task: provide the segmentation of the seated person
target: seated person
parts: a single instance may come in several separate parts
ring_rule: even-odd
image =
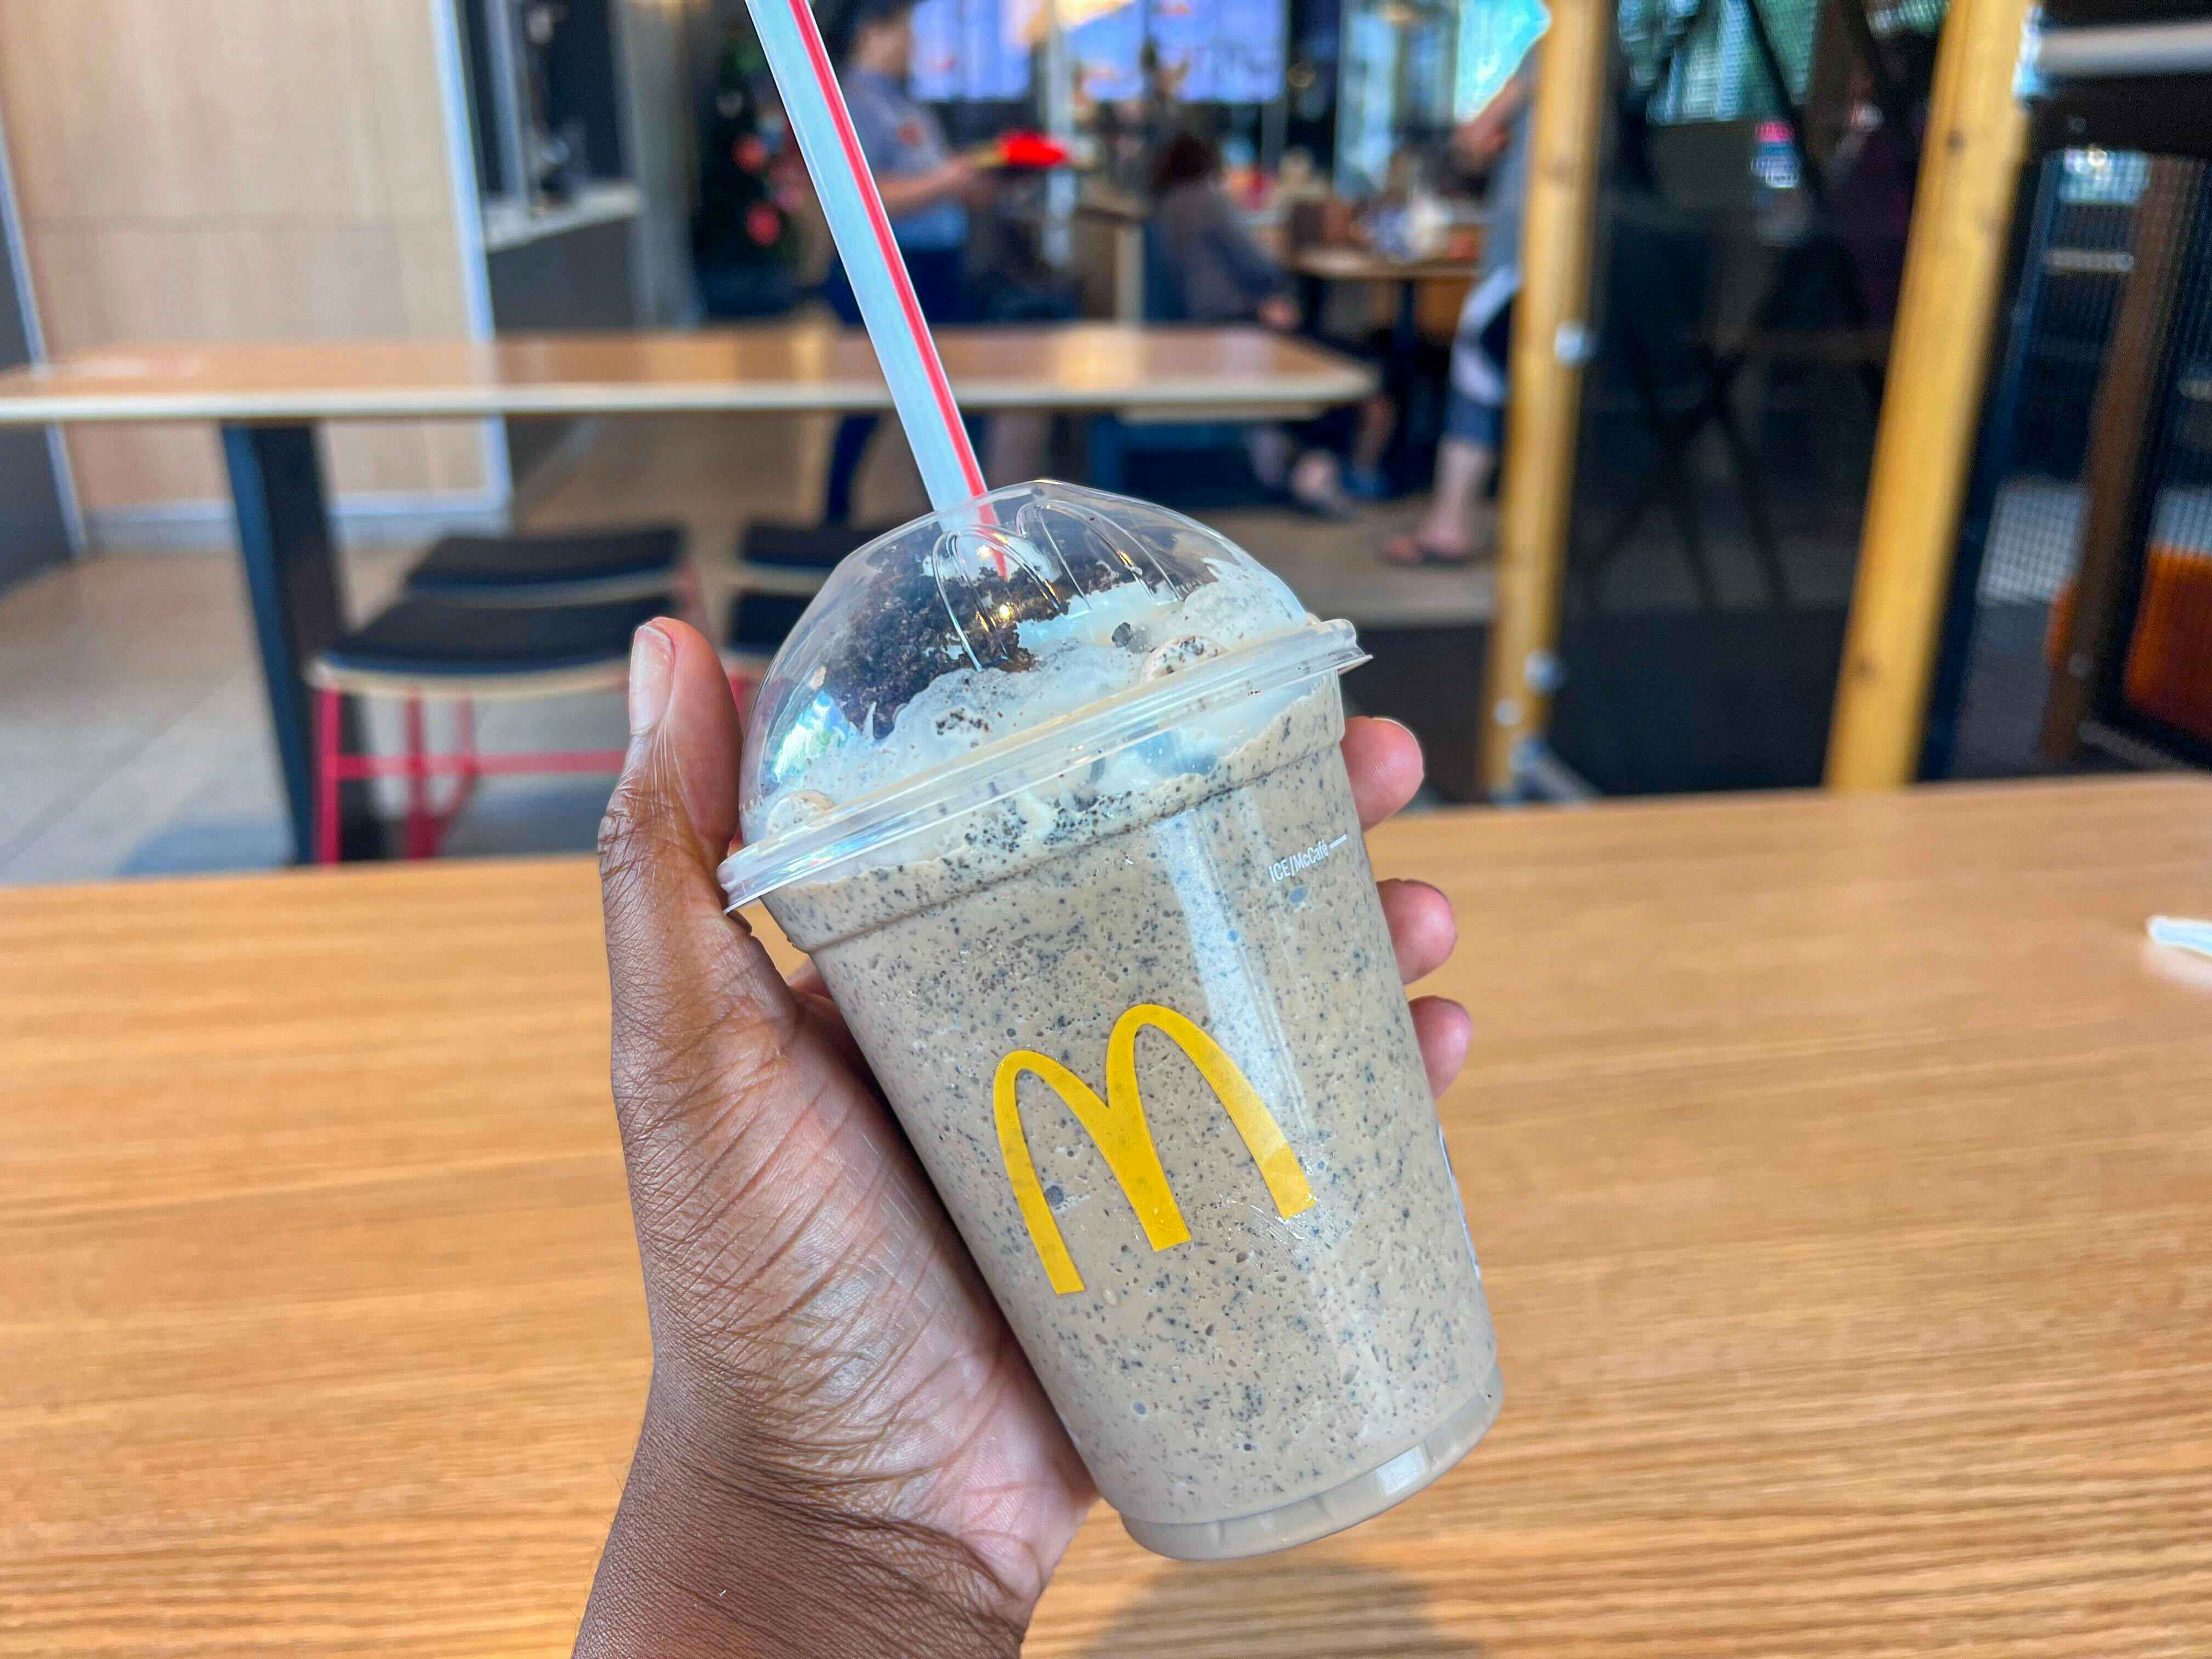
[[[1152,220],[1164,262],[1173,275],[1182,313],[1191,321],[1206,323],[1255,322],[1286,332],[1299,323],[1285,270],[1259,246],[1219,185],[1221,161],[1216,145],[1187,131],[1169,142],[1154,166]],[[1295,504],[1326,517],[1347,516],[1353,509],[1343,489],[1336,457],[1320,446],[1311,423],[1293,428],[1267,422],[1247,429],[1246,442],[1255,471],[1265,487],[1285,491]]]

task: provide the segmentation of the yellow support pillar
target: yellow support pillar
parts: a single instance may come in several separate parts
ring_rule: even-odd
[[[1523,224],[1522,275],[1510,350],[1509,440],[1501,484],[1494,618],[1490,648],[1480,769],[1484,788],[1494,798],[1515,792],[1523,743],[1542,735],[1548,713],[1579,428],[1582,368],[1592,337],[1589,317],[1596,192],[1615,11],[1610,0],[1551,0],[1552,20],[1545,41],[1531,120],[1532,155]]]
[[[1903,787],[1917,776],[1930,684],[1965,490],[1971,470],[2027,125],[2014,93],[2029,0],[1953,0],[1942,39],[1828,752],[1826,780],[1831,789],[1863,791]]]

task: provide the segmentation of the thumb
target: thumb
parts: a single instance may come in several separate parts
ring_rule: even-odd
[[[726,915],[716,869],[737,830],[739,724],[726,677],[712,647],[695,629],[663,617],[640,628],[633,644],[629,697],[631,735],[623,771],[600,828],[599,861],[612,998],[616,1097],[626,1143],[698,1093],[685,1069],[711,1066],[719,1038],[781,1037],[796,1017],[793,998],[763,949],[740,919]]]

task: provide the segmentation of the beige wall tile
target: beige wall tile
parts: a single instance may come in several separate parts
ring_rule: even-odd
[[[368,119],[378,149],[386,210],[398,218],[441,218],[450,226],[453,211],[452,173],[436,64],[436,42],[430,8],[452,0],[353,0],[361,84],[376,89],[368,102]]]
[[[407,333],[416,337],[465,337],[470,328],[456,224],[450,210],[432,215],[404,218],[393,226]]]
[[[228,494],[216,434],[208,425],[194,423],[175,425],[79,426],[70,428],[67,442],[80,498],[87,511],[222,501]]]
[[[130,340],[450,336],[465,331],[466,318],[435,62],[430,0],[0,0],[0,118],[6,122],[38,304],[51,349],[65,353]],[[79,431],[70,439],[85,506],[93,509],[221,496],[223,483],[211,434],[180,429]],[[389,423],[333,434],[331,467],[336,489],[403,494],[482,487],[482,467],[473,428]]]
[[[342,494],[415,495],[428,493],[431,474],[427,433],[423,422],[350,422],[333,424],[325,429],[325,488]]]
[[[479,422],[450,422],[423,426],[433,488],[441,491],[481,492],[489,483],[484,460],[483,442]]]

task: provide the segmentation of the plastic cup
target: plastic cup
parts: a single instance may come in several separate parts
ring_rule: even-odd
[[[1404,1498],[1458,1461],[1493,1421],[1502,1399],[1492,1328],[1337,744],[1344,726],[1336,674],[1364,659],[1349,624],[1315,621],[1278,579],[1214,532],[1157,507],[1081,489],[1033,483],[914,522],[845,560],[803,617],[764,680],[742,761],[743,848],[721,869],[732,906],[762,898],[794,942],[811,952],[938,1190],[1103,1492],[1139,1542],[1170,1557],[1211,1559],[1283,1547],[1346,1527]]]

